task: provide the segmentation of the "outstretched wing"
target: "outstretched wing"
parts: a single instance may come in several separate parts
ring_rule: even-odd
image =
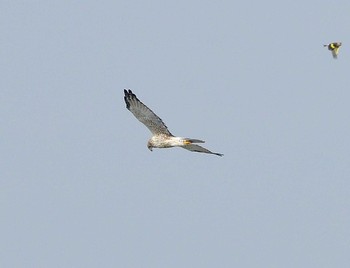
[[[337,59],[337,56],[339,52],[339,47],[337,47],[332,50],[332,55],[334,59]]]
[[[126,108],[131,112],[132,112],[137,119],[141,122],[155,135],[161,134],[168,135],[172,136],[164,122],[150,109],[139,100],[136,96],[130,89],[128,90],[124,89],[124,95],[125,93],[124,99],[126,104]]]
[[[187,145],[181,146],[181,147],[190,151],[204,153],[212,154],[220,156],[223,156],[223,154],[219,153],[212,152],[205,148],[196,144],[189,144]]]

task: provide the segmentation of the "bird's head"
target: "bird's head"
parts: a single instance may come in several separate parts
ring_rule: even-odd
[[[150,151],[153,151],[153,145],[150,140],[149,142],[148,140],[147,147]]]

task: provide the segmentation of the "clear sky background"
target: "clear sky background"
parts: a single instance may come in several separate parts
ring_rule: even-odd
[[[0,134],[0,267],[234,267],[350,267],[350,74],[350,1],[190,1],[5,1],[0,2]],[[194,153],[178,148],[149,151],[146,145],[151,133],[124,107],[123,88],[131,88],[140,99],[162,118],[173,134],[205,140],[207,149],[226,154],[222,158],[212,155]],[[334,60],[323,44],[336,41],[343,41],[338,60]]]

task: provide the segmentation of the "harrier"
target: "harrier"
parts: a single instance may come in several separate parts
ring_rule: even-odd
[[[341,42],[335,42],[328,44],[324,45],[324,47],[328,47],[328,51],[329,49],[332,53],[333,58],[336,59],[337,59],[337,56],[339,52],[339,49],[342,44]]]
[[[164,122],[154,112],[141,102],[131,90],[124,89],[124,99],[126,104],[126,108],[142,123],[150,130],[153,135],[148,141],[147,146],[150,151],[154,148],[161,148],[180,147],[186,149],[190,151],[203,153],[212,154],[219,156],[224,156],[220,153],[216,153],[212,152],[207,149],[196,144],[197,143],[204,143],[204,141],[196,139],[177,137],[171,134]]]

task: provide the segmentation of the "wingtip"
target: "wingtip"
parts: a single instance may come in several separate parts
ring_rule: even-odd
[[[131,93],[132,93],[130,89],[129,90],[125,89],[124,90],[124,100],[126,104],[126,108],[128,109],[130,108],[130,104],[129,100]]]
[[[133,94],[131,90],[129,89],[124,89],[124,94],[127,95],[132,95]]]
[[[126,107],[129,111],[130,105],[130,104],[128,100],[127,101],[127,97],[124,97],[125,105],[126,103]]]
[[[124,93],[125,97],[130,98],[130,99],[133,98],[137,98],[135,94],[133,93],[131,89],[124,89]]]

